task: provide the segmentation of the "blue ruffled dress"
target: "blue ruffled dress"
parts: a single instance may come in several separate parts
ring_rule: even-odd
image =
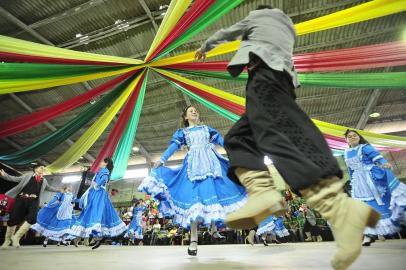
[[[286,228],[283,223],[283,218],[281,217],[276,217],[272,215],[271,215],[260,223],[257,230],[256,235],[260,236],[265,233],[275,235],[282,238],[290,235],[288,230]]]
[[[133,212],[133,216],[131,221],[129,225],[128,226],[127,232],[125,236],[132,239],[138,239],[142,240],[143,238],[142,220],[142,216],[146,209],[146,207],[134,207]]]
[[[221,156],[215,149],[214,144],[224,146],[224,141],[219,132],[212,128],[204,125],[189,127],[180,129],[175,132],[168,148],[161,157],[160,161],[164,163],[178,150],[184,145],[189,149],[181,167],[174,169],[163,166],[152,170],[150,175],[144,179],[139,187],[139,191],[146,193],[161,201],[159,210],[166,216],[172,215],[174,223],[186,228],[190,226],[191,222],[197,221],[209,225],[213,221],[219,225],[224,221],[226,214],[237,210],[245,203],[247,195],[245,189],[241,186],[235,183],[227,177],[228,160]]]
[[[82,211],[76,222],[72,227],[72,235],[86,238],[90,236],[101,237],[113,237],[122,234],[126,229],[126,224],[120,219],[109,198],[106,188],[110,173],[108,169],[102,167],[96,174],[91,186],[83,195],[80,200]]]
[[[48,204],[44,207],[39,210],[37,217],[37,223],[31,226],[31,228],[43,236],[44,236],[53,240],[58,241],[66,240],[71,233],[71,227],[75,220],[73,215],[74,197],[71,192],[64,193],[58,192]]]
[[[351,179],[352,189],[351,194],[353,198],[363,201],[378,211],[382,215],[380,220],[375,228],[366,228],[363,234],[370,235],[390,235],[399,231],[399,223],[405,220],[406,198],[406,185],[400,182],[396,177],[391,170],[382,168],[382,164],[388,163],[379,152],[371,144],[360,144],[358,147],[346,149],[344,157]]]

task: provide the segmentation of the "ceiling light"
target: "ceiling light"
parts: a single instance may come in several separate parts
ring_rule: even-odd
[[[32,165],[37,165],[37,163],[35,162],[31,162]]]
[[[79,182],[81,179],[81,175],[70,175],[72,176],[67,176],[63,177],[62,182],[63,183],[70,183]]]
[[[372,113],[369,115],[369,117],[374,118],[380,117],[380,113],[376,112]]]
[[[133,151],[138,152],[140,150],[139,147],[135,146],[132,148]]]
[[[78,34],[77,33],[75,37],[78,38],[82,37],[83,35],[79,33]]]
[[[126,171],[124,176],[123,179],[138,178],[143,178],[147,177],[149,173],[148,168],[142,168],[144,169],[140,169],[128,170]]]

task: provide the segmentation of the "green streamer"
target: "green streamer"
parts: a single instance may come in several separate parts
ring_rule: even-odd
[[[74,65],[52,64],[21,63],[0,63],[0,83],[10,81],[39,80],[52,79],[56,79],[74,76],[86,75],[101,72],[114,71],[118,70],[123,69],[124,65],[114,66],[86,65]]]
[[[154,59],[158,59],[166,55],[187,41],[207,27],[219,19],[235,7],[244,1],[242,0],[217,0],[215,4],[214,4],[193,23],[184,33],[173,42],[162,52]]]
[[[405,89],[406,85],[406,72],[386,72],[384,73],[309,73],[299,74],[299,81],[304,86],[340,88],[349,88],[372,89]],[[222,79],[244,81],[248,79],[248,74],[245,72],[241,73],[238,78],[232,78],[228,72],[184,70],[168,69],[174,72],[183,74]]]
[[[72,135],[81,129],[86,124],[118,97],[128,84],[129,80],[125,81],[127,82],[121,84],[112,91],[104,96],[93,105],[91,105],[70,121],[63,126],[42,138],[33,144],[14,153],[7,155],[0,156],[0,160],[15,165],[23,165],[28,164],[54,149],[57,146],[66,140]]]
[[[111,180],[119,180],[123,178],[128,165],[128,163],[134,142],[139,121],[143,105],[145,94],[147,82],[148,74],[149,71],[147,71],[141,87],[139,95],[133,112],[126,128],[126,129],[117,146],[112,159],[113,159],[115,166],[112,173]]]

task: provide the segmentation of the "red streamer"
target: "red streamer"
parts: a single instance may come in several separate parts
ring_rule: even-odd
[[[41,56],[37,56],[21,54],[5,52],[0,52],[0,61],[9,62],[18,62],[35,63],[58,64],[70,64],[89,65],[93,65],[116,66],[123,65],[125,64],[117,63],[97,61],[83,60],[72,59],[58,58]]]
[[[109,90],[116,85],[133,75],[137,71],[131,71],[105,83],[95,88],[80,95],[65,101],[35,112],[2,122],[0,122],[0,138],[12,135],[18,133],[22,132],[28,129],[36,126],[44,122],[51,120],[64,113],[74,109],[88,102],[94,98],[100,95]]]
[[[340,71],[360,69],[366,69],[387,67],[400,66],[406,65],[406,47],[405,43],[399,42],[391,42],[389,43],[379,44],[359,47],[346,49],[341,49],[314,53],[298,54],[293,57],[296,71],[301,73],[312,72],[335,71]],[[165,67],[176,69],[225,72],[229,62],[221,61],[219,62],[210,62],[200,63],[196,62],[192,63],[184,63],[169,65]]]
[[[145,74],[143,74],[138,83],[134,88],[132,93],[129,98],[120,115],[119,116],[117,121],[109,135],[105,141],[103,146],[100,150],[91,168],[91,172],[97,172],[99,163],[105,158],[113,156],[115,149],[122,135],[126,128],[128,122],[132,114],[136,104],[140,91]]]
[[[175,27],[155,50],[147,60],[146,63],[155,57],[172,42],[182,34],[183,34],[188,27],[194,22],[213,4],[214,4],[215,0],[197,0],[191,7],[185,15],[180,20]]]

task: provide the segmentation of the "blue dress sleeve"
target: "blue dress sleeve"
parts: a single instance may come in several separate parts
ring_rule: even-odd
[[[168,148],[166,150],[162,155],[160,159],[161,164],[162,163],[165,163],[175,152],[179,150],[181,146],[186,144],[185,140],[185,136],[184,133],[182,129],[178,129],[174,134],[172,138]]]
[[[382,165],[388,162],[386,160],[372,145],[368,144],[367,144],[363,147],[362,151],[364,156],[368,158],[371,162],[380,165]]]
[[[98,170],[96,177],[95,178],[96,185],[99,186],[105,185],[108,181],[109,175],[109,170],[105,168]]]
[[[60,192],[59,192],[55,194],[53,198],[49,201],[47,205],[48,207],[52,207],[58,205],[61,200],[63,194]]]
[[[210,135],[210,142],[214,144],[220,145],[220,146],[224,147],[224,139],[220,133],[215,129],[211,127],[208,127]]]

